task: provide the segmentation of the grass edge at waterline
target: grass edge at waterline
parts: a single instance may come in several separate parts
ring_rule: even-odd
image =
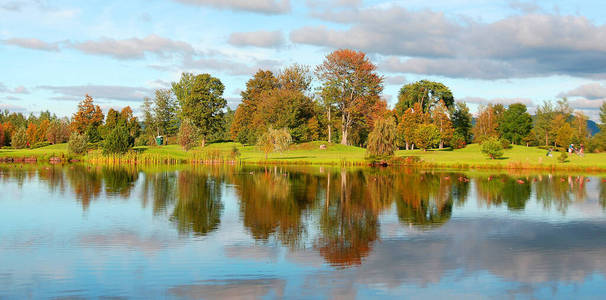
[[[85,156],[75,156],[68,153],[66,143],[34,149],[0,149],[0,161],[17,162],[59,162],[78,161],[94,164],[223,164],[291,165],[313,165],[358,166],[369,165],[364,148],[325,143],[319,141],[292,145],[289,150],[281,153],[270,153],[267,161],[263,152],[255,146],[245,146],[238,143],[229,142],[209,144],[204,148],[195,148],[189,151],[184,151],[177,145],[136,147],[127,153],[119,155],[103,155],[100,150],[92,150]],[[425,168],[488,169],[514,169],[590,171],[601,172],[606,171],[606,153],[589,153],[582,157],[571,155],[568,163],[558,163],[555,153],[552,157],[546,156],[547,151],[535,147],[515,146],[506,150],[503,159],[490,159],[481,153],[479,145],[472,144],[462,149],[454,150],[448,149],[424,151],[420,150],[398,150],[388,164],[396,166],[415,166]],[[325,149],[321,149],[320,145],[326,145]],[[237,153],[232,152],[234,148],[238,149]]]

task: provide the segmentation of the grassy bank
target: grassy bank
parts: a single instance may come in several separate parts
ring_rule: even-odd
[[[334,144],[327,145],[327,149],[320,149],[321,142],[313,142],[304,144],[292,145],[289,151],[281,153],[270,153],[266,161],[264,153],[254,146],[246,146],[236,143],[221,143],[211,144],[204,148],[196,148],[186,152],[177,145],[171,145],[159,147],[137,147],[126,155],[104,157],[99,150],[90,151],[87,155],[79,157],[69,156],[66,144],[54,145],[36,149],[0,149],[0,159],[10,158],[22,161],[25,157],[31,160],[48,161],[53,157],[63,158],[63,160],[76,159],[92,163],[168,164],[191,163],[233,163],[256,164],[306,164],[329,165],[366,165],[365,149],[357,147]],[[573,170],[606,171],[606,153],[592,154],[587,154],[583,157],[572,155],[567,163],[559,163],[557,159],[558,153],[553,153],[553,157],[545,157],[546,151],[533,147],[515,146],[511,149],[505,150],[504,158],[491,160],[481,153],[479,145],[472,144],[463,149],[455,150],[412,151],[400,150],[396,153],[395,164],[414,164],[422,167],[441,168],[531,169],[542,170]],[[235,156],[231,150],[237,147],[239,155]]]

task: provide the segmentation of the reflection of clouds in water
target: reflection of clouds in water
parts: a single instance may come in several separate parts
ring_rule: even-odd
[[[187,299],[257,299],[267,297],[276,298],[280,298],[284,297],[284,291],[286,284],[285,280],[273,279],[253,279],[249,280],[212,281],[205,281],[204,283],[188,285],[182,285],[170,288],[168,294]]]
[[[273,247],[256,245],[252,245],[250,246],[231,246],[225,247],[225,256],[232,258],[236,258],[245,260],[268,261],[276,262],[279,254],[279,250],[277,247]]]
[[[306,284],[328,290],[361,284],[371,287],[397,288],[404,284],[412,284],[422,287],[437,284],[456,273],[462,278],[470,278],[476,275],[488,274],[504,281],[535,286],[543,284],[570,283],[582,283],[595,274],[606,275],[606,240],[594,238],[606,235],[606,223],[571,223],[563,225],[515,220],[495,220],[485,219],[469,220],[454,220],[438,230],[406,240],[387,240],[377,243],[373,251],[362,265],[357,268],[332,272],[318,272],[308,277]]]
[[[153,254],[170,247],[177,245],[180,242],[175,238],[164,237],[156,234],[147,236],[143,236],[132,231],[125,231],[119,230],[114,232],[104,233],[92,233],[82,234],[78,239],[80,245],[86,247],[91,247],[103,249],[118,249],[127,250],[134,249],[149,254]]]

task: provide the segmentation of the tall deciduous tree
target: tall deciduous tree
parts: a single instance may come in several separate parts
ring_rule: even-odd
[[[542,105],[537,108],[535,121],[533,130],[535,134],[538,141],[544,141],[546,146],[552,142],[554,138],[554,132],[552,126],[552,122],[555,116],[555,110],[552,103],[549,101],[544,101]]]
[[[424,80],[420,81],[404,85],[399,91],[398,100],[395,109],[397,114],[400,116],[404,113],[406,109],[413,107],[414,103],[420,103],[423,111],[428,112],[442,100],[448,109],[452,108],[454,104],[454,98],[449,88],[442,83]]]
[[[438,129],[440,133],[439,149],[443,149],[445,141],[449,141],[453,136],[454,130],[452,123],[449,116],[449,112],[444,102],[440,100],[435,106],[433,110],[433,123]]]
[[[82,102],[79,103],[78,107],[78,111],[73,115],[72,122],[72,129],[81,134],[89,131],[91,127],[97,129],[103,122],[104,116],[99,106],[93,103],[93,98],[87,94]]]
[[[494,107],[491,105],[484,107],[480,107],[477,118],[476,123],[472,130],[474,137],[474,141],[481,142],[486,139],[490,137],[498,137],[498,133],[497,131],[499,122],[498,117],[495,113]]]
[[[376,74],[376,66],[368,59],[364,53],[348,49],[339,49],[327,55],[323,63],[316,68],[316,72],[319,78],[323,83],[323,87],[336,90],[335,104],[337,109],[341,115],[341,144],[348,144],[348,137],[351,129],[356,119],[365,114],[367,109],[374,105],[383,89],[383,77]]]
[[[230,130],[232,138],[241,143],[252,144],[256,143],[257,130],[256,125],[251,123],[256,112],[258,104],[262,101],[262,97],[265,93],[278,87],[278,80],[271,71],[259,70],[251,79],[247,81],[245,90],[241,92],[242,102],[236,109],[233,122]]]
[[[510,105],[504,113],[499,128],[502,137],[515,144],[521,144],[524,138],[529,134],[532,127],[532,118],[527,112],[526,104],[518,103]]]
[[[224,86],[220,80],[208,74],[202,74],[196,75],[189,73],[183,73],[179,82],[172,82],[172,89],[179,102],[181,111],[180,112],[182,118],[189,118],[198,129],[202,140],[202,146],[205,146],[206,138],[214,132],[220,131],[223,126],[223,110],[228,102],[223,98]]]
[[[156,135],[173,135],[177,132],[178,126],[178,120],[177,116],[178,110],[178,104],[171,90],[169,89],[159,89],[155,91],[155,96],[153,102],[153,113],[156,124]]]
[[[455,108],[452,117],[452,121],[455,132],[464,138],[466,144],[471,142],[472,117],[472,115],[467,106],[464,102],[456,102]]]
[[[590,136],[587,126],[588,117],[580,111],[574,112],[573,124],[572,126],[574,130],[573,139],[574,143],[583,144],[587,144]]]

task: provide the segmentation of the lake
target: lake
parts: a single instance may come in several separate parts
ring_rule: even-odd
[[[0,168],[0,298],[167,298],[171,299],[280,298],[465,298],[558,298],[562,299],[601,298],[606,287],[606,177],[590,175],[441,171],[388,168],[193,166],[160,167],[144,169],[72,165],[59,166],[2,164]]]

